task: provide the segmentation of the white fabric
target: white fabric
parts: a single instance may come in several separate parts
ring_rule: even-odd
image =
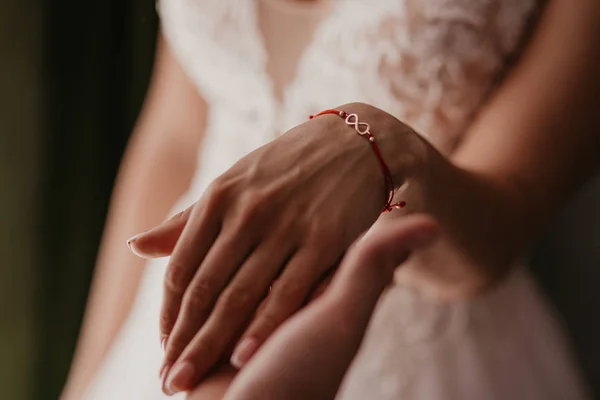
[[[172,49],[210,106],[204,147],[199,156],[199,167],[188,194],[176,206],[177,211],[200,197],[207,184],[244,155],[318,111],[352,101],[374,104],[413,126],[444,152],[450,152],[493,87],[506,62],[519,44],[526,23],[535,8],[534,0],[332,0],[308,47],[302,53],[295,78],[284,88],[282,101],[278,101],[266,70],[267,56],[258,24],[256,2],[247,0],[162,0],[159,4],[163,31]],[[585,395],[559,329],[543,299],[524,269],[518,269],[498,289],[470,301],[439,303],[398,285],[387,291],[379,305],[365,341],[338,396],[341,400],[390,399],[424,400],[503,399],[584,399]],[[150,261],[134,309],[85,399],[163,399],[157,378],[161,357],[157,335],[165,260]]]

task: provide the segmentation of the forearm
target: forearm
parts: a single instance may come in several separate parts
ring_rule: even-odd
[[[506,270],[507,264],[524,251],[527,244],[534,239],[537,230],[593,172],[598,163],[600,120],[597,116],[600,105],[600,80],[596,77],[600,66],[600,2],[580,0],[575,4],[562,0],[552,0],[547,6],[534,35],[518,63],[484,106],[465,134],[462,143],[448,159],[428,149],[426,160],[419,164],[420,176],[412,180],[409,191],[417,194],[417,200],[409,202],[409,209],[430,213],[439,220],[450,248],[458,249],[467,264],[476,265],[479,271],[494,275]]]
[[[134,135],[117,180],[98,257],[91,291],[77,349],[67,387],[64,396],[80,395],[88,384],[105,355],[121,325],[128,314],[136,294],[145,261],[131,254],[126,245],[127,239],[135,233],[149,228],[163,220],[176,200],[183,192],[187,186],[190,174],[181,170],[174,157],[161,149],[151,150]]]
[[[507,181],[488,174],[476,168],[463,168],[431,147],[420,177],[416,177],[413,188],[418,197],[415,207],[417,212],[424,212],[433,216],[440,223],[447,253],[454,253],[458,255],[472,287],[477,288],[505,273],[507,269],[523,252],[532,239],[547,215],[547,208],[539,207],[535,198],[519,190]],[[463,276],[458,271],[454,271],[459,276]]]
[[[477,170],[460,167],[450,157],[444,156],[425,140],[420,138],[421,146],[416,146],[418,155],[409,168],[411,172],[406,179],[406,184],[394,199],[407,201],[407,208],[383,214],[372,230],[378,230],[388,219],[404,219],[406,214],[421,213],[430,215],[438,222],[441,232],[439,239],[426,250],[416,252],[403,267],[401,277],[404,283],[426,290],[431,289],[435,296],[450,298],[470,296],[484,289],[507,271],[517,257],[521,255],[543,219],[543,215],[532,200],[506,182]],[[397,182],[404,176],[402,167],[394,172]],[[381,145],[393,148],[394,143],[388,142]]]
[[[152,79],[144,106],[128,147],[117,179],[104,235],[99,253],[87,309],[75,357],[63,399],[79,399],[97,369],[131,307],[141,275],[144,262],[131,254],[126,245],[128,237],[162,222],[175,202],[188,187],[195,168],[198,150],[202,140],[207,109],[206,104],[175,59],[163,40],[158,38],[157,55]]]
[[[456,156],[444,156],[423,140],[424,151],[413,166],[406,188],[400,196],[409,203],[405,210],[384,215],[382,219],[401,218],[407,212],[427,213],[437,220],[443,233],[438,243],[427,250],[427,254],[416,253],[406,269],[416,271],[417,275],[407,274],[410,278],[427,279],[443,297],[468,296],[478,292],[497,280],[510,269],[516,259],[524,254],[548,219],[594,169],[573,168],[564,163],[564,175],[550,182],[525,185],[519,183],[530,171],[505,172],[502,168],[492,169],[484,159],[477,161],[460,153]],[[584,164],[589,164],[589,157]]]

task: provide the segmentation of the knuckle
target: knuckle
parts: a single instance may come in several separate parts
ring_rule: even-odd
[[[274,332],[281,323],[280,317],[279,319],[273,314],[269,312],[264,312],[259,318],[256,325],[251,334],[251,336],[258,336],[263,338]]]
[[[183,294],[188,283],[188,279],[189,274],[186,269],[183,265],[177,262],[171,261],[167,269],[164,279],[164,285],[167,293],[171,293],[177,295],[181,295]]]
[[[234,226],[225,226],[220,234],[221,236],[220,240],[224,248],[231,249],[238,248],[240,245],[240,243],[244,243],[244,237],[243,233],[239,229]]]
[[[189,343],[174,335],[173,335],[169,339],[167,348],[165,354],[165,360],[174,362],[181,354],[185,349]]]
[[[248,311],[252,306],[254,302],[254,297],[249,289],[245,287],[231,287],[224,292],[219,300],[220,304],[224,309],[227,313],[240,314]]]
[[[190,286],[186,292],[184,301],[187,313],[195,315],[208,313],[214,301],[216,295],[217,285],[209,279],[203,279],[198,282]]]
[[[254,193],[250,195],[245,196],[240,207],[239,218],[239,223],[243,226],[251,224],[258,218],[263,214],[263,211],[266,207],[266,199],[262,195]]]
[[[208,187],[206,190],[204,198],[205,204],[203,208],[208,209],[213,209],[218,207],[226,199],[228,191],[229,186],[230,186],[226,178],[222,175],[214,180]]]
[[[207,337],[203,337],[192,344],[194,357],[197,359],[210,360],[218,357],[220,353],[220,349],[217,342],[212,338]]]
[[[273,295],[278,303],[288,307],[298,307],[302,303],[305,298],[307,294],[307,290],[303,284],[297,280],[289,280],[280,282],[273,289],[275,293]]]

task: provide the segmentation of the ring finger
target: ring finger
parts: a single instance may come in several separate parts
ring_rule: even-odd
[[[165,349],[165,357],[161,371],[168,369],[177,359],[208,318],[219,295],[234,275],[238,267],[249,254],[252,244],[248,239],[236,232],[223,231],[219,236],[193,277],[185,292],[175,324],[168,338]]]
[[[251,254],[219,298],[213,310],[203,326],[199,330],[185,349],[165,379],[165,392],[170,393],[190,389],[220,358],[251,316],[261,300],[265,295],[269,286],[277,276],[282,266],[289,257],[293,250],[292,243],[282,245],[280,237],[273,236],[273,239],[260,246]]]

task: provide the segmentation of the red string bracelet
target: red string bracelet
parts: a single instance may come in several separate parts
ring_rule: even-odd
[[[370,131],[370,126],[368,123],[360,122],[357,114],[348,114],[347,112],[334,109],[327,109],[315,115],[310,115],[309,120],[322,115],[331,114],[337,115],[343,119],[348,126],[353,126],[358,135],[366,137],[374,150],[381,166],[384,177],[386,202],[382,212],[387,212],[404,207],[407,203],[403,201],[398,203],[392,204],[394,193],[394,185],[391,173],[387,165],[375,140],[375,138]]]

